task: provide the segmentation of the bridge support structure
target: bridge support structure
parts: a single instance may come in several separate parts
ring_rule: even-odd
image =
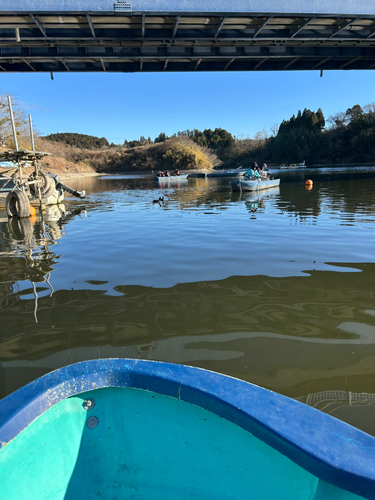
[[[58,1],[25,0],[20,7],[13,7],[14,1],[3,0],[0,15],[0,72],[111,72],[236,71],[353,70],[375,69],[375,2],[371,0],[334,0],[323,2],[304,1],[283,2],[283,8],[278,7],[278,0],[249,1],[241,0],[224,1],[140,0],[133,3],[117,0],[75,0]],[[333,6],[320,12],[310,6],[319,3]],[[294,7],[287,10],[288,3]]]

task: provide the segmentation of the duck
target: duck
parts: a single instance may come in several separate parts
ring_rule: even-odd
[[[151,202],[154,204],[158,203],[160,205],[164,204],[164,196],[160,196],[162,197],[158,197],[160,198],[156,200],[155,199]]]

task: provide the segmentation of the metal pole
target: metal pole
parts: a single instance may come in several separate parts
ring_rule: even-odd
[[[15,146],[15,150],[18,151],[18,144],[17,139],[15,126],[14,121],[13,112],[12,108],[11,99],[10,95],[8,95],[8,100],[10,115],[13,133]]]
[[[28,116],[29,118],[30,135],[31,141],[32,151],[35,151],[34,136],[33,134],[32,121],[30,113]]]

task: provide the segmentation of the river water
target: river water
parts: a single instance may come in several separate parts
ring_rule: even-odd
[[[301,400],[375,435],[375,167],[370,168],[279,171],[280,188],[255,194],[231,193],[228,178],[199,178],[170,182],[161,188],[151,176],[117,176],[93,177],[68,182],[72,187],[86,190],[88,198],[81,200],[67,197],[62,207],[50,209],[38,220],[8,220],[0,210],[0,398],[50,370],[81,360],[108,357],[128,357],[188,364],[224,373]],[[305,179],[313,179],[312,190],[305,189]],[[152,202],[164,195],[164,204]]]

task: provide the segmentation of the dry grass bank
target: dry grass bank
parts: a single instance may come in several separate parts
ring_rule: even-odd
[[[169,139],[165,142],[130,148],[123,147],[113,148],[104,148],[97,150],[84,150],[63,144],[42,139],[37,139],[37,148],[51,153],[51,157],[47,158],[44,163],[46,168],[56,173],[67,172],[88,173],[92,172],[105,173],[134,172],[150,172],[160,170],[176,168],[183,170],[190,169],[209,170],[221,163],[211,151],[198,145],[188,138],[182,137]]]
[[[128,172],[151,173],[160,170],[172,169],[209,171],[214,167],[221,164],[216,155],[206,148],[201,147],[187,137],[170,138],[164,142],[131,148],[122,147],[114,148],[104,148],[96,150],[85,150],[69,146],[60,142],[54,142],[41,138],[36,138],[36,150],[52,153],[41,162],[43,169],[54,173],[65,178],[71,177],[75,174],[88,175]]]

